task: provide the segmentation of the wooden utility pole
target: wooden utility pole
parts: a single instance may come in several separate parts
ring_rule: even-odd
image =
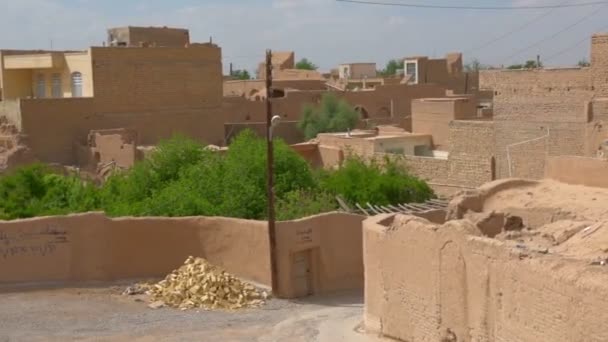
[[[267,184],[268,210],[268,228],[270,251],[272,291],[276,297],[278,294],[278,280],[277,271],[276,248],[276,233],[274,199],[274,162],[272,134],[272,104],[271,99],[273,95],[272,84],[272,54],[271,50],[266,50],[266,113],[267,117],[266,124],[267,154]]]

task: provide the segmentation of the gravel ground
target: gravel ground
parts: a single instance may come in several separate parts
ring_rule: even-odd
[[[375,337],[361,334],[355,331],[362,319],[362,293],[347,292],[295,301],[272,299],[262,308],[232,312],[195,310],[183,311],[166,308],[154,310],[148,308],[144,296],[121,296],[124,285],[106,287],[79,287],[44,289],[0,289],[0,342],[27,341],[155,341],[320,341],[377,341]]]

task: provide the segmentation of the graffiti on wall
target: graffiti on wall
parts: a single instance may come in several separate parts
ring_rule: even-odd
[[[58,247],[69,242],[68,233],[65,229],[51,224],[47,224],[42,227],[25,231],[17,231],[13,229],[4,229],[0,228],[0,259],[6,259],[21,256],[36,256],[43,257],[54,254]]]

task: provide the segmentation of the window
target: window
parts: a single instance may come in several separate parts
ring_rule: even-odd
[[[79,72],[73,72],[71,76],[71,83],[72,97],[81,97],[83,96],[82,85],[82,74]]]
[[[45,98],[46,96],[46,87],[45,78],[44,74],[38,74],[36,80],[36,98]]]
[[[63,97],[61,82],[61,74],[57,73],[53,73],[55,74],[52,74],[51,85],[51,96],[54,98],[59,98]]]
[[[417,62],[406,62],[406,75],[411,76],[410,82],[414,84],[418,84],[418,75],[417,71],[418,67]]]

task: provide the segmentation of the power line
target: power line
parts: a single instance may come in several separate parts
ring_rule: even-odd
[[[554,59],[576,48],[577,48],[584,43],[589,41],[589,37],[587,35],[584,39],[577,41],[573,44],[572,44],[565,48],[555,53],[546,58],[544,58],[544,61],[549,61]],[[608,30],[608,26],[604,26],[593,31],[594,32],[598,32],[606,30]]]
[[[516,51],[504,60],[508,63],[510,59],[520,54],[525,51],[542,44],[543,43],[554,38],[563,33],[582,23],[591,17],[599,13],[600,8],[608,4],[608,3],[604,4],[599,7],[594,9],[586,15],[577,21],[566,27],[556,32],[551,35],[541,39],[523,48]]]
[[[479,45],[470,48],[464,51],[463,54],[468,54],[477,51],[493,44],[517,32],[521,31],[553,13],[557,8],[551,8],[549,11],[545,12],[522,25],[499,36],[493,39]],[[565,0],[557,5],[563,5],[569,2],[571,0]]]
[[[382,2],[358,0],[336,0],[334,1],[341,2],[367,5],[390,6],[394,6],[416,8],[439,9],[475,10],[526,10],[541,9],[564,8],[582,7],[586,6],[601,5],[608,4],[608,0],[600,1],[591,1],[583,3],[571,4],[545,5],[517,6],[464,6],[442,5],[430,5],[396,2]]]

